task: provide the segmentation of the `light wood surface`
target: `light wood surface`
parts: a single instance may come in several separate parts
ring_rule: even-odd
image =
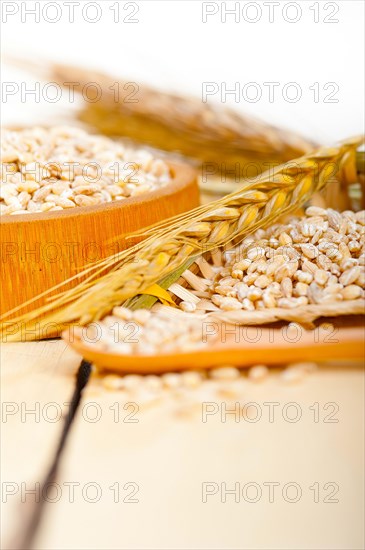
[[[68,442],[58,482],[62,493],[59,502],[48,504],[36,545],[37,549],[184,549],[336,549],[363,549],[364,480],[363,475],[364,445],[364,373],[360,365],[345,361],[340,365],[328,365],[296,384],[284,384],[277,370],[265,381],[257,385],[244,377],[239,384],[227,384],[218,392],[214,382],[186,392],[166,391],[158,400],[140,392],[127,396],[120,392],[106,392],[98,378],[93,378],[89,385]],[[2,399],[8,401],[26,402],[30,407],[36,400],[42,404],[69,400],[80,358],[61,341],[2,345]],[[2,479],[33,484],[42,477],[61,427],[60,421],[54,424],[43,420],[36,425],[30,416],[25,424],[15,413],[3,424]],[[221,484],[225,482],[229,490],[238,482],[240,490],[248,483],[256,483],[263,492],[258,503],[250,503],[242,497],[237,504],[232,494],[228,494],[226,503],[221,502]],[[242,405],[253,402],[262,413],[260,421],[248,422],[247,415],[236,422],[234,415],[228,415],[224,423],[221,419],[222,403],[234,410],[236,401]],[[16,497],[9,497],[7,505],[3,503],[5,528],[3,549],[12,525],[21,530],[20,509]],[[300,487],[302,495],[297,503],[286,502],[282,495],[284,484],[292,482]],[[88,503],[81,493],[88,483],[96,484],[102,492],[99,502]],[[202,402],[215,403],[220,409],[202,422]],[[220,491],[202,503],[202,485],[207,481]],[[140,409],[134,416],[136,424],[125,421],[133,409],[122,409],[126,401],[135,401]],[[134,484],[123,488],[127,482],[138,484],[137,503],[122,502],[134,489]],[[323,486],[327,483],[338,484],[337,502],[324,503],[336,486]],[[277,482],[273,503],[269,502],[267,482]],[[74,503],[69,502],[69,482],[81,483],[75,488]],[[120,502],[114,502],[114,491],[108,488],[117,483],[120,488]],[[270,423],[269,402],[275,403],[274,421]],[[288,421],[297,411],[302,413],[297,423]],[[315,503],[315,483],[319,484],[319,502]],[[102,417],[96,422],[90,422],[96,412]],[[94,497],[92,486],[88,486],[88,498]],[[119,419],[114,418],[117,408],[119,403]],[[320,421],[314,422],[317,410]],[[253,498],[254,490],[245,496]]]
[[[42,481],[45,471],[50,465],[62,427],[62,420],[59,416],[65,412],[73,391],[74,375],[80,361],[78,356],[63,341],[8,344],[1,344],[1,400],[2,404],[1,425],[1,474],[3,493],[2,504],[2,543],[8,542],[9,536],[20,529],[19,516],[21,508],[21,484],[25,482],[27,488],[34,488],[34,484]],[[14,483],[15,496],[5,497],[5,493],[12,490],[10,483]],[[54,418],[59,419],[53,423]]]
[[[123,236],[172,216],[180,214],[199,205],[199,192],[195,170],[187,164],[169,163],[173,180],[169,185],[141,196],[94,206],[45,213],[2,217],[0,221],[1,241],[1,251],[0,274],[2,282],[0,293],[0,313],[4,314],[60,283],[74,276],[93,262],[114,254],[137,242],[136,239],[124,240]],[[22,313],[41,304],[43,300],[39,300],[30,307],[23,308]],[[72,284],[62,286],[63,291],[70,288]],[[118,235],[118,243],[114,242]]]

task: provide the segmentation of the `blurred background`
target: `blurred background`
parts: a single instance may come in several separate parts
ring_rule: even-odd
[[[4,95],[4,83],[25,83],[30,89],[39,76],[15,68],[8,62],[10,57],[18,57],[38,64],[43,70],[47,61],[71,64],[98,70],[129,81],[148,84],[165,91],[192,95],[201,100],[204,83],[214,83],[215,93],[208,96],[208,102],[222,102],[221,90],[239,90],[240,96],[225,94],[226,104],[239,111],[257,116],[268,122],[299,132],[306,137],[325,143],[363,132],[364,110],[364,47],[363,32],[364,4],[361,0],[278,2],[222,2],[141,0],[137,2],[89,2],[82,0],[78,2],[2,2],[2,125],[17,125],[62,121],[77,109],[79,99],[71,105],[66,93],[53,104],[28,94],[25,99],[11,87]],[[44,81],[49,80],[45,72]]]

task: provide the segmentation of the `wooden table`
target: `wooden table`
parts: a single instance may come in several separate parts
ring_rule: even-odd
[[[324,366],[297,384],[285,384],[277,371],[260,384],[243,377],[238,382],[221,384],[212,381],[192,390],[165,390],[163,394],[154,396],[138,391],[129,395],[105,390],[97,377],[93,377],[87,387],[68,438],[56,483],[48,488],[44,512],[34,547],[48,550],[83,549],[361,549],[364,544],[363,518],[364,514],[364,372],[361,365],[345,362],[339,366]],[[41,483],[54,454],[63,424],[63,417],[72,393],[80,358],[62,342],[58,341],[2,345],[2,487],[3,549],[10,549],[15,536],[21,538],[25,518],[33,506],[36,495],[27,493]],[[137,403],[129,406],[123,408],[126,401]]]

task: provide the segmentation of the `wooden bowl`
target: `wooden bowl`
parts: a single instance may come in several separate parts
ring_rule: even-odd
[[[199,191],[195,170],[187,165],[169,162],[173,181],[164,187],[140,196],[89,207],[77,207],[73,209],[37,214],[7,216],[0,219],[1,244],[1,275],[0,314],[5,313],[71,277],[91,263],[118,252],[137,242],[119,238],[118,243],[112,242],[116,238],[189,210],[199,205]],[[42,304],[45,300],[39,299],[30,306],[22,308],[22,313]],[[75,282],[63,286],[62,290],[70,289]]]

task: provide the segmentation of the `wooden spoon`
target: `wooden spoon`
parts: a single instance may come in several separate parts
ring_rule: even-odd
[[[295,330],[289,329],[287,324],[253,327],[229,325],[221,323],[216,324],[214,334],[206,335],[207,343],[206,349],[192,352],[154,355],[124,355],[99,351],[96,346],[86,344],[77,336],[68,331],[62,335],[75,350],[86,359],[100,368],[121,373],[160,373],[169,371],[205,369],[221,365],[233,365],[241,367],[247,367],[257,364],[265,364],[271,366],[301,361],[324,361],[336,359],[356,359],[364,361],[364,341],[365,327],[362,319],[351,317],[342,317],[322,322],[313,330],[307,330],[298,325]]]

